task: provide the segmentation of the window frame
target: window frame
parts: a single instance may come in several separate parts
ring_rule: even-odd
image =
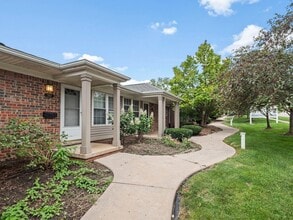
[[[139,117],[140,115],[140,102],[141,101],[137,100],[132,99],[132,107],[133,113],[135,117]],[[136,111],[134,108],[134,102],[138,102],[138,106],[137,104],[138,109]]]
[[[109,113],[109,109],[111,111],[109,107],[109,98],[111,97],[113,100],[113,95],[110,95],[106,93],[98,91],[93,90],[92,93],[92,122],[92,126],[103,126],[108,125],[106,126],[112,125],[112,121],[110,120],[108,120]],[[104,95],[105,97],[105,124],[95,124],[94,116],[94,112],[96,108],[95,107],[95,93],[99,93]],[[113,101],[113,115],[114,113],[114,99]]]

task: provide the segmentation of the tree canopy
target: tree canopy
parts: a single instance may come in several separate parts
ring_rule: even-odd
[[[170,91],[170,79],[168,77],[164,77],[164,78],[159,77],[156,81],[156,79],[152,79],[150,80],[150,84],[157,87],[162,89],[166,91]]]
[[[292,49],[293,32],[292,25],[293,18],[292,9],[293,4],[290,4],[285,15],[277,15],[268,22],[270,26],[269,30],[262,30],[260,34],[255,40],[254,45],[237,50],[231,60],[232,60],[229,70],[222,76],[222,88],[221,93],[223,97],[224,106],[228,109],[240,114],[250,109],[257,109],[265,114],[267,118],[267,127],[270,128],[269,117],[268,117],[270,108],[277,105],[288,112],[290,116],[290,125],[289,134],[293,134],[293,81],[292,68],[293,64]]]
[[[217,78],[220,71],[222,71],[223,66],[224,66],[220,56],[215,53],[211,45],[206,41],[199,46],[197,51],[194,56],[187,56],[186,60],[182,62],[180,66],[173,67],[174,77],[170,81],[171,91],[182,98],[181,108],[183,113],[191,118],[196,118],[202,125],[206,125],[208,118],[216,112],[217,108],[217,93],[216,95],[217,87]]]

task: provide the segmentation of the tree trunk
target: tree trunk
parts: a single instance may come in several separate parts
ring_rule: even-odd
[[[137,137],[138,137],[137,141],[138,139],[138,143],[141,143],[143,138],[143,133],[139,132]]]
[[[269,113],[267,110],[266,115],[266,119],[267,125],[266,129],[271,129],[269,117]]]
[[[206,125],[205,116],[205,111],[202,111],[201,124],[201,126],[205,126]]]
[[[289,130],[288,135],[292,135],[293,137],[293,108],[290,108],[289,117],[290,117],[289,120]]]
[[[246,115],[247,119],[250,119],[250,110],[247,110]]]

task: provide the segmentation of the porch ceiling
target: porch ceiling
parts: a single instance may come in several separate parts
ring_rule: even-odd
[[[51,76],[56,75],[61,73],[61,70],[59,68],[59,64],[28,54],[18,50],[3,46],[0,46],[0,62],[1,68],[11,71],[16,71],[25,74],[32,73],[30,74],[36,75],[42,77],[45,75],[49,75]]]

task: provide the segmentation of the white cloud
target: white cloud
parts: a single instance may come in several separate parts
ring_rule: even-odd
[[[177,32],[177,28],[176,25],[178,24],[177,21],[173,20],[167,23],[163,22],[156,22],[151,24],[150,27],[151,29],[160,31],[163,34],[168,35],[172,35],[176,33]]]
[[[260,0],[199,0],[200,5],[204,6],[208,11],[208,14],[214,16],[221,15],[228,16],[232,14],[234,12],[231,7],[233,3],[244,3],[253,4],[259,1]]]
[[[133,79],[131,79],[129,80],[120,84],[125,85],[129,85],[136,84],[145,83],[149,83],[150,81],[151,80],[146,80],[140,81]]]
[[[162,25],[158,22],[156,22],[152,24],[151,25],[150,27],[155,30],[156,30]]]
[[[85,54],[82,55],[82,56],[77,59],[80,60],[84,59],[94,62],[103,62],[104,60],[102,57],[93,55]]]
[[[62,55],[63,55],[63,59],[66,60],[70,60],[75,58],[79,56],[79,54],[77,53],[67,52],[63,52]]]
[[[164,28],[162,31],[163,34],[168,35],[172,35],[176,33],[177,32],[177,28],[175,27],[172,27],[168,28]]]
[[[244,46],[252,45],[254,41],[254,38],[257,37],[262,29],[261,27],[254,25],[248,25],[238,34],[233,36],[233,40],[234,42],[225,48],[224,49],[221,53],[224,54],[230,54],[237,49]]]
[[[115,67],[114,69],[120,72],[122,72],[128,69],[128,67],[127,66],[124,66],[120,67]]]

